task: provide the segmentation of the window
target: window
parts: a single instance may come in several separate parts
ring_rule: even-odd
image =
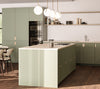
[[[0,13],[0,44],[2,44],[2,13]]]

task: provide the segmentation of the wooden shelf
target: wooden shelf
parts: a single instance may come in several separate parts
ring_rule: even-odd
[[[60,25],[71,26],[77,25],[78,26],[90,26],[97,25],[95,26],[99,25],[100,25],[100,24],[79,24],[81,25],[75,24],[70,25],[64,24],[53,24],[54,25]],[[49,25],[53,25],[51,24],[49,24]]]
[[[61,12],[61,14],[76,14],[89,13],[100,13],[100,11],[81,11],[83,12],[79,11],[81,12]]]

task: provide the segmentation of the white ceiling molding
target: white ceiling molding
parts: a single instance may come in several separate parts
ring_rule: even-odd
[[[36,0],[0,0],[0,4],[4,4],[13,3],[33,3],[38,1]],[[74,1],[75,0],[59,0],[59,2]],[[39,2],[46,2],[46,0],[39,0]],[[52,0],[48,0],[48,2],[52,2]],[[54,0],[55,3],[57,0]]]

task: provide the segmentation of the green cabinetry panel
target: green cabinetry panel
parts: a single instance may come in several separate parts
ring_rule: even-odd
[[[94,49],[95,51],[94,47],[94,43],[80,43],[76,44],[76,58],[77,62],[76,60],[77,63],[88,64],[94,64]]]
[[[85,43],[84,50],[84,55],[83,53],[84,56],[83,63],[90,64],[94,64],[94,43]]]
[[[17,8],[16,11],[16,21],[15,19],[16,23],[16,39],[19,40],[27,40],[28,41],[29,36],[28,32],[29,34],[28,28],[29,30],[29,17],[28,8],[19,8],[21,9]]]
[[[95,52],[94,63],[96,64],[100,64],[100,43],[95,43]]]
[[[69,75],[76,67],[76,59],[75,50],[75,46],[74,45],[69,47],[63,48],[58,50],[58,83],[59,83]]]
[[[15,9],[9,9],[11,8],[7,9],[3,9],[2,18],[3,16],[3,24],[1,25],[3,25],[2,38],[4,40],[14,40],[15,34]]]

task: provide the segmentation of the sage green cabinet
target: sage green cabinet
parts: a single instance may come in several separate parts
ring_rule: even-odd
[[[7,9],[3,9],[2,17],[3,19],[1,20],[3,20],[2,24],[3,22],[2,26],[3,24],[2,38],[3,40],[1,41],[7,41],[12,40],[13,42],[15,35],[15,9],[11,9],[9,8]]]
[[[95,54],[94,61],[95,59],[94,63],[96,64],[100,64],[100,43],[95,43]]]
[[[60,83],[64,78],[65,80],[66,76],[68,76],[76,67],[76,60],[75,49],[75,45],[65,48],[63,48],[59,50],[58,51],[58,83]]]
[[[94,43],[85,43],[84,49],[84,53],[83,56],[84,54],[83,63],[88,64],[94,64],[94,51],[95,47],[94,49]]]
[[[76,55],[77,59],[76,57],[77,61],[75,62],[79,63],[86,64],[94,64],[94,49],[95,51],[94,47],[94,43],[80,43],[76,44]]]
[[[16,17],[14,18],[16,18],[15,23],[16,21],[16,33],[15,31],[16,35],[16,40],[27,40],[28,42],[29,34],[28,35],[29,31],[28,32],[29,27],[28,24],[29,26],[29,18],[28,14],[29,16],[28,9],[29,8],[19,8],[21,9],[17,8],[15,9],[16,13]]]
[[[82,43],[78,43],[77,45],[76,43],[76,61],[77,63],[81,63],[83,59],[84,47],[83,49]]]

